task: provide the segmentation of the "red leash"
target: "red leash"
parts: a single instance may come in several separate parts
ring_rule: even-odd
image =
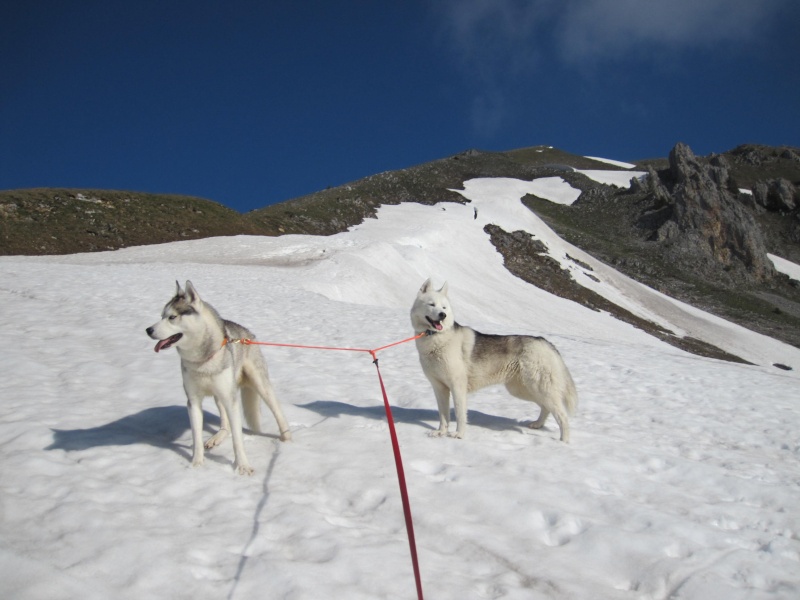
[[[398,439],[396,433],[394,422],[388,397],[378,364],[377,352],[404,343],[418,339],[427,334],[424,332],[415,336],[374,349],[349,348],[276,343],[255,341],[246,338],[223,341],[223,346],[230,343],[239,343],[247,345],[258,345],[326,350],[333,350],[363,352],[368,353],[372,356],[378,377],[383,397],[385,410],[389,427],[402,503],[416,585],[417,596],[418,600],[423,600],[423,594],[411,511]]]
[[[377,350],[371,351],[374,361],[383,396],[385,409],[392,443],[405,520],[410,550],[416,585],[418,600],[423,600],[423,595],[413,525],[410,503],[407,491],[404,472],[399,444],[395,429],[394,422],[388,398],[375,354]]]

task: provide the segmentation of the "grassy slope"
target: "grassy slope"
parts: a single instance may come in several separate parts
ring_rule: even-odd
[[[237,212],[211,201],[184,196],[147,194],[132,192],[46,188],[0,192],[0,254],[61,254],[115,249],[128,246],[152,244],[178,240],[247,233],[271,233],[257,230]]]

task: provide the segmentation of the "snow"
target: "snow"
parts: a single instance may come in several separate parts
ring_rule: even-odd
[[[776,255],[768,254],[769,259],[771,260],[775,269],[795,280],[800,281],[800,265],[792,262]]]
[[[529,181],[507,178],[481,178],[470,180],[472,186],[477,191],[483,180],[491,187],[502,186],[505,194],[509,194],[515,197],[522,197],[527,194],[533,194],[540,198],[556,203],[569,206],[573,204],[581,196],[581,190],[573,187],[561,177],[543,177]],[[630,171],[586,170],[575,170],[575,172],[581,173],[597,182],[622,188],[630,188],[632,178],[646,176],[646,172]]]
[[[629,163],[616,160],[612,159],[597,157],[589,156],[584,157],[589,159],[610,164],[624,168],[629,169],[636,167],[636,165]]]
[[[636,178],[641,178],[647,175],[646,171],[584,170],[576,169],[576,172],[582,173],[591,179],[600,183],[608,185],[612,185],[621,188],[629,188],[631,179]],[[585,158],[617,166],[626,169],[633,169],[637,165],[612,159],[590,156],[586,156]]]
[[[598,182],[607,185],[612,185],[621,188],[629,188],[631,184],[631,180],[635,178],[640,179],[648,174],[644,171],[621,171],[599,170],[575,170]]]
[[[437,423],[434,395],[418,364],[413,344],[398,345],[379,354],[403,455],[426,598],[607,598],[787,599],[800,597],[799,350],[681,305],[618,274],[565,243],[519,202],[530,182],[470,180],[462,191],[471,204],[382,206],[375,218],[336,236],[227,237],[70,256],[0,258],[3,343],[0,362],[0,597],[27,600],[81,598],[412,598],[414,582],[387,427],[375,370],[367,354],[264,347],[274,387],[293,430],[293,442],[277,442],[275,422],[263,411],[264,435],[245,435],[254,477],[234,475],[230,441],[209,452],[204,467],[190,468],[191,443],[176,354],[155,352],[143,329],[154,323],[178,280],[190,279],[222,315],[251,327],[263,341],[374,348],[411,336],[408,310],[423,279],[448,280],[457,320],[486,332],[542,334],[557,345],[575,377],[581,400],[569,445],[559,443],[553,421],[537,432],[524,426],[538,411],[495,387],[477,393],[470,400],[470,427],[464,440],[429,438]],[[600,313],[545,293],[508,274],[482,227],[489,222],[536,235],[579,281],[647,316],[727,349],[740,350],[754,367],[692,356]],[[212,400],[206,400],[206,422],[219,424]],[[794,371],[777,370],[773,362],[791,365]]]
[[[468,193],[461,194],[469,198],[476,194],[483,196],[490,196],[484,202],[491,202],[491,196],[498,193],[517,199],[523,197],[527,194],[531,194],[552,202],[565,205],[571,205],[580,197],[581,191],[573,187],[561,177],[545,177],[527,181],[510,178],[478,178],[467,181],[464,185]],[[450,190],[460,193],[464,190]],[[477,209],[481,204],[474,203]]]

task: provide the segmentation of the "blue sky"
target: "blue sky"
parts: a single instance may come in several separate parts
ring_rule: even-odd
[[[423,2],[316,1],[51,1],[3,2],[0,22],[0,188],[76,187],[187,194],[211,199],[243,212],[385,171],[407,167],[470,149],[503,150],[545,144],[578,154],[628,160],[666,155],[677,141],[687,142],[698,155],[726,151],[744,142],[800,146],[800,4],[794,0],[438,0]]]

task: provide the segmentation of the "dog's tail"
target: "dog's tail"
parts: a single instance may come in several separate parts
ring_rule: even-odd
[[[569,376],[569,384],[564,395],[564,403],[570,416],[574,415],[578,408],[578,390],[575,389],[575,382],[573,381],[571,376]]]
[[[573,416],[577,410],[578,404],[578,398],[576,386],[567,368],[564,368],[565,374],[566,384],[564,387],[563,395],[562,399],[564,407],[569,415]]]
[[[248,386],[242,386],[241,391],[242,405],[245,421],[249,429],[256,433],[261,433],[260,403],[260,398],[256,390]]]

